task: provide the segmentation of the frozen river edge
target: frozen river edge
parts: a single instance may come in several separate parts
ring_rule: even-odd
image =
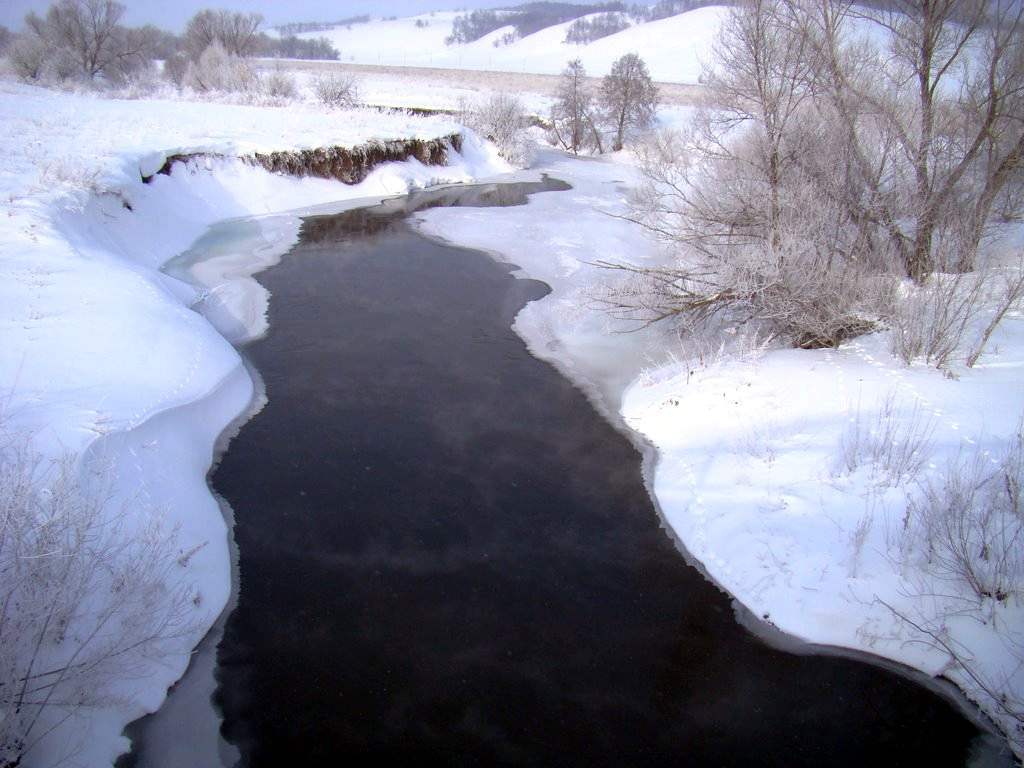
[[[204,292],[159,271],[222,220],[276,214],[250,229],[253,259],[266,266],[291,248],[298,230],[298,219],[277,212],[317,205],[349,206],[439,184],[463,183],[508,169],[490,148],[468,133],[460,152],[450,151],[445,166],[427,166],[415,160],[383,164],[358,185],[275,174],[228,157],[180,164],[147,183],[129,176],[113,192],[94,191],[71,203],[60,196],[36,214],[36,237],[44,233],[61,290],[75,290],[77,300],[58,299],[51,310],[61,323],[46,325],[50,337],[34,338],[28,322],[23,346],[12,336],[6,353],[22,358],[6,412],[10,427],[33,432],[35,448],[45,455],[78,454],[86,488],[98,482],[112,510],[131,509],[122,527],[127,536],[155,524],[173,536],[193,605],[179,653],[150,660],[112,683],[103,705],[77,714],[34,746],[29,765],[54,764],[73,754],[83,765],[110,765],[131,746],[123,731],[126,724],[160,707],[170,686],[184,674],[193,649],[221,613],[231,593],[228,525],[206,481],[218,443],[258,397],[252,378],[232,344],[259,335],[265,327],[265,298],[256,282],[242,280],[250,291]],[[214,319],[223,335],[194,309],[205,304],[223,309]],[[35,252],[25,251],[37,271],[50,265]],[[24,313],[32,317],[40,312],[29,304]],[[102,465],[104,478],[93,474]]]

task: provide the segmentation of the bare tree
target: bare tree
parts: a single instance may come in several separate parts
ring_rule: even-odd
[[[645,182],[634,198],[631,218],[674,246],[676,257],[671,265],[654,270],[617,267],[638,276],[628,292],[609,301],[615,311],[646,322],[676,317],[692,328],[717,320],[733,323],[757,321],[801,347],[830,346],[879,326],[892,299],[893,278],[876,270],[843,207],[820,196],[816,180],[803,169],[807,154],[821,154],[823,166],[835,152],[817,140],[822,128],[831,128],[812,105],[819,60],[801,32],[790,20],[788,6],[774,0],[750,0],[730,9],[716,44],[716,62],[702,74],[710,94],[689,135],[663,135],[639,153]]]
[[[49,8],[44,18],[30,12],[25,21],[29,32],[48,47],[51,61],[65,58],[73,62],[78,75],[87,80],[92,80],[102,76],[110,80],[119,80],[141,69],[150,62],[157,37],[156,31],[152,26],[135,29],[121,26],[120,21],[125,11],[125,6],[111,0],[61,0]]]
[[[263,21],[263,17],[255,13],[241,13],[224,10],[214,10],[206,9],[195,14],[187,24],[184,34],[184,46],[190,59],[196,62],[213,42],[218,40],[228,54],[244,58],[255,54],[259,45],[259,28]]]
[[[1024,78],[1024,8],[1010,0],[899,0],[890,11],[868,10],[839,2],[802,3],[792,0],[793,16],[817,49],[823,66],[818,84],[845,126],[849,156],[858,185],[841,190],[849,208],[884,231],[909,276],[921,283],[935,267],[971,269],[979,242],[991,218],[993,203],[1013,175],[1024,151],[1024,127],[1019,119]],[[882,30],[885,50],[876,50],[862,39],[852,41],[846,31],[851,22],[865,22]]]
[[[653,122],[658,102],[658,92],[641,57],[635,53],[627,53],[613,63],[610,73],[603,78],[599,96],[600,104],[614,130],[613,152],[622,149],[626,131],[630,129],[648,129]]]
[[[878,326],[888,318],[894,281],[901,273],[924,285],[936,267],[967,269],[997,200],[1013,204],[1006,185],[1018,178],[1024,125],[1018,103],[1024,96],[1022,6],[978,3],[969,0],[901,1],[902,14],[863,9],[835,0],[746,0],[730,10],[715,46],[716,61],[702,74],[709,94],[690,135],[656,143],[643,160],[644,183],[629,217],[676,246],[677,262],[646,274],[648,295],[629,294],[612,303],[618,311],[639,310],[644,320],[684,316],[702,322],[719,315],[765,321],[801,346],[828,345]],[[986,291],[953,291],[927,328],[906,312],[894,318],[909,351],[921,339],[927,348],[956,350]],[[886,52],[850,32],[855,23],[883,27]],[[946,296],[930,287],[920,296]],[[990,272],[967,282],[983,284]]]
[[[104,494],[88,492],[79,482],[77,464],[70,458],[49,466],[22,441],[0,436],[0,550],[0,766],[17,766],[50,733],[83,709],[113,701],[111,681],[138,673],[146,660],[188,650],[184,640],[193,631],[192,616],[198,596],[185,581],[190,554],[175,553],[172,539],[153,525],[132,526],[127,516],[111,513]]]
[[[14,36],[6,26],[0,25],[0,55],[4,55],[14,40]]]
[[[793,128],[806,114],[805,105],[811,99],[816,60],[804,36],[794,32],[785,17],[786,6],[774,0],[749,0],[730,10],[714,49],[716,63],[705,68],[702,78],[710,93],[709,104],[702,117],[702,150],[715,161],[753,163],[751,174],[763,192],[766,205],[758,205],[749,199],[740,208],[750,210],[754,217],[751,221],[738,221],[728,210],[720,212],[721,224],[727,227],[740,223],[749,233],[751,223],[763,228],[774,247],[781,245],[782,189],[786,175],[806,148],[794,139],[800,136]],[[753,137],[749,152],[739,159],[729,142],[736,130],[745,130]],[[715,213],[708,209],[707,214],[714,218]]]
[[[49,8],[44,18],[30,12],[25,19],[27,31],[17,53],[16,71],[26,79],[40,79],[45,76],[60,80],[76,77],[89,81],[101,78],[113,82],[119,82],[151,65],[152,55],[160,33],[153,27],[129,28],[119,25],[126,8],[112,0],[61,0]],[[43,65],[35,72],[31,63],[42,51]]]
[[[562,74],[562,78],[551,114],[553,130],[557,140],[564,148],[578,154],[581,149],[592,146],[602,153],[603,148],[599,132],[593,116],[593,97],[586,80],[586,72],[580,60],[576,59],[569,62]]]

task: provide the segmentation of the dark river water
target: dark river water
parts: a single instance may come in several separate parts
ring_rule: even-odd
[[[426,240],[405,222],[409,209],[431,205],[512,204],[535,188],[506,186],[419,195],[411,202],[305,219],[299,245],[259,279],[272,293],[269,335],[245,349],[266,384],[268,404],[235,438],[211,480],[235,510],[240,567],[240,595],[218,649],[216,702],[223,712],[222,735],[239,749],[244,766],[434,765],[963,766],[977,729],[944,699],[896,674],[857,660],[774,651],[737,624],[728,598],[690,567],[660,523],[641,479],[641,456],[555,368],[532,357],[509,326],[520,307],[548,292],[544,284],[519,278],[484,254]]]

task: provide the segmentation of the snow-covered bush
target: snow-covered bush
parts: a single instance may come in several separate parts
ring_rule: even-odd
[[[706,96],[680,153],[643,166],[647,183],[632,217],[675,247],[675,264],[651,273],[653,318],[728,313],[766,321],[802,346],[833,344],[877,327],[881,316],[864,287],[904,278],[928,289],[910,298],[895,321],[897,354],[945,367],[973,319],[972,278],[931,286],[930,276],[941,269],[963,273],[974,268],[979,245],[992,227],[994,203],[1015,177],[1023,124],[1012,118],[1024,75],[1020,44],[1024,18],[1013,4],[972,4],[969,21],[958,4],[906,6],[907,21],[894,24],[884,11],[859,13],[848,6],[771,1],[733,5],[726,15],[702,79]],[[586,108],[577,108],[556,123],[564,146],[576,150],[587,136]],[[893,40],[887,49],[874,49],[859,30],[865,22]],[[964,34],[964,40],[948,49],[931,43]],[[836,285],[856,285],[851,301],[832,289]],[[580,87],[574,105],[585,107],[585,89]],[[971,87],[950,83],[956,77]]]
[[[166,86],[158,69],[152,61],[150,65],[125,78],[121,85],[110,90],[110,97],[126,99],[141,99],[153,97]]]
[[[494,143],[505,160],[518,167],[526,167],[530,162],[532,145],[527,134],[528,124],[525,108],[520,100],[514,96],[498,93],[478,102],[461,101],[459,107],[459,118],[462,123]]]
[[[84,709],[117,700],[108,681],[133,674],[143,661],[183,651],[181,638],[192,630],[192,617],[197,596],[185,582],[188,559],[175,551],[173,538],[154,525],[129,528],[130,516],[109,513],[104,493],[88,492],[78,480],[76,462],[69,458],[51,465],[31,451],[24,440],[8,438],[0,431],[0,766],[26,764],[34,747],[47,731]]]
[[[214,40],[203,52],[197,61],[190,62],[185,73],[184,84],[196,91],[205,93],[212,92],[250,94],[256,93],[259,87],[259,79],[256,73],[246,60],[238,56],[228,53],[218,40]]]
[[[348,74],[332,72],[318,74],[314,79],[312,85],[314,94],[321,103],[332,108],[351,108],[357,105],[359,98],[359,87],[358,82],[354,76]]]
[[[275,70],[262,76],[261,81],[262,90],[266,95],[276,99],[287,100],[294,99],[297,95],[298,91],[295,78],[285,71]]]

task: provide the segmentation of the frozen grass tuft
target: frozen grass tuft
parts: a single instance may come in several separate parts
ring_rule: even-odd
[[[979,601],[992,600],[1000,602],[1024,595],[1024,448],[1024,429],[1020,427],[1002,457],[994,458],[979,450],[951,461],[942,476],[922,484],[920,493],[910,501],[906,521],[907,533],[923,561],[922,568],[940,580],[956,582],[967,587]]]
[[[837,472],[841,474],[854,472],[863,467],[869,468],[875,485],[893,487],[915,481],[929,460],[935,426],[934,417],[926,413],[916,404],[908,408],[902,406],[891,392],[882,402],[873,416],[866,415],[859,405],[840,438]]]

